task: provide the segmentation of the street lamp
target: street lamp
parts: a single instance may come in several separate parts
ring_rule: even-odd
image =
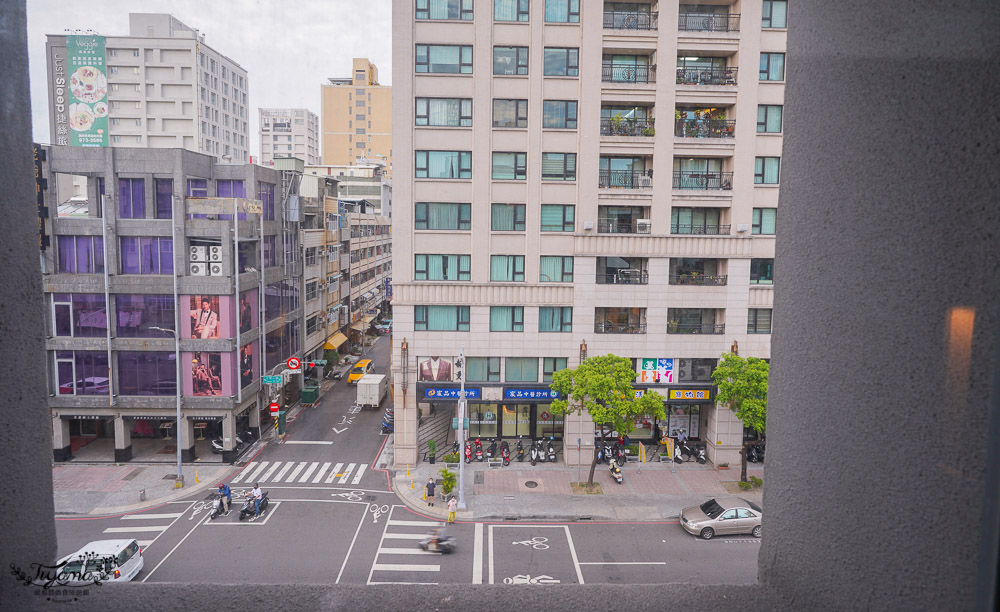
[[[184,479],[182,469],[182,429],[181,425],[182,413],[182,379],[180,363],[180,358],[179,341],[176,330],[152,326],[151,325],[148,329],[169,333],[174,337],[175,342],[176,410],[177,448],[176,449],[177,471],[175,483],[175,488],[183,488],[184,484]]]
[[[466,371],[464,360],[464,345],[462,345],[458,362],[456,363],[457,373],[460,378],[460,389],[459,404],[458,425],[457,430],[460,453],[464,452],[465,432],[464,424],[466,408],[467,404],[465,387]],[[459,471],[458,486],[459,490],[458,509],[465,510],[466,506],[464,496],[464,479],[465,463],[460,454],[459,461]]]

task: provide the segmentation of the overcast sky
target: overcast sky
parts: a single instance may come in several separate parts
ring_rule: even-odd
[[[206,44],[235,61],[248,71],[251,151],[255,157],[259,155],[258,107],[305,107],[320,116],[321,85],[329,77],[351,77],[353,57],[367,57],[379,68],[379,82],[384,85],[391,85],[391,0],[170,0],[91,0],[87,2],[68,2],[64,0],[28,0],[27,7],[33,134],[36,142],[49,143],[45,50],[46,34],[64,34],[66,29],[91,29],[104,36],[128,35],[128,12],[169,12],[182,22],[204,34]]]

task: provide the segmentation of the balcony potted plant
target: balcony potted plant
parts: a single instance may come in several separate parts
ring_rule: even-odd
[[[622,135],[623,130],[622,126],[625,119],[620,113],[616,113],[609,121],[609,130],[611,135]]]
[[[677,333],[678,329],[679,321],[677,320],[668,320],[668,333]]]

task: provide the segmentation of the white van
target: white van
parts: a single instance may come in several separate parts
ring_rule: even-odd
[[[61,559],[59,565],[65,564],[60,571],[60,583],[70,586],[88,584],[93,584],[93,578],[109,583],[132,581],[143,568],[143,560],[139,544],[135,539],[119,539],[117,540],[102,540],[90,542],[79,550]],[[62,581],[68,579],[67,583]]]

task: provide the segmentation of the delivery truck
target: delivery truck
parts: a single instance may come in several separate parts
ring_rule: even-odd
[[[357,382],[357,405],[363,408],[368,407],[377,409],[387,392],[388,383],[386,375],[376,374],[367,374]]]

